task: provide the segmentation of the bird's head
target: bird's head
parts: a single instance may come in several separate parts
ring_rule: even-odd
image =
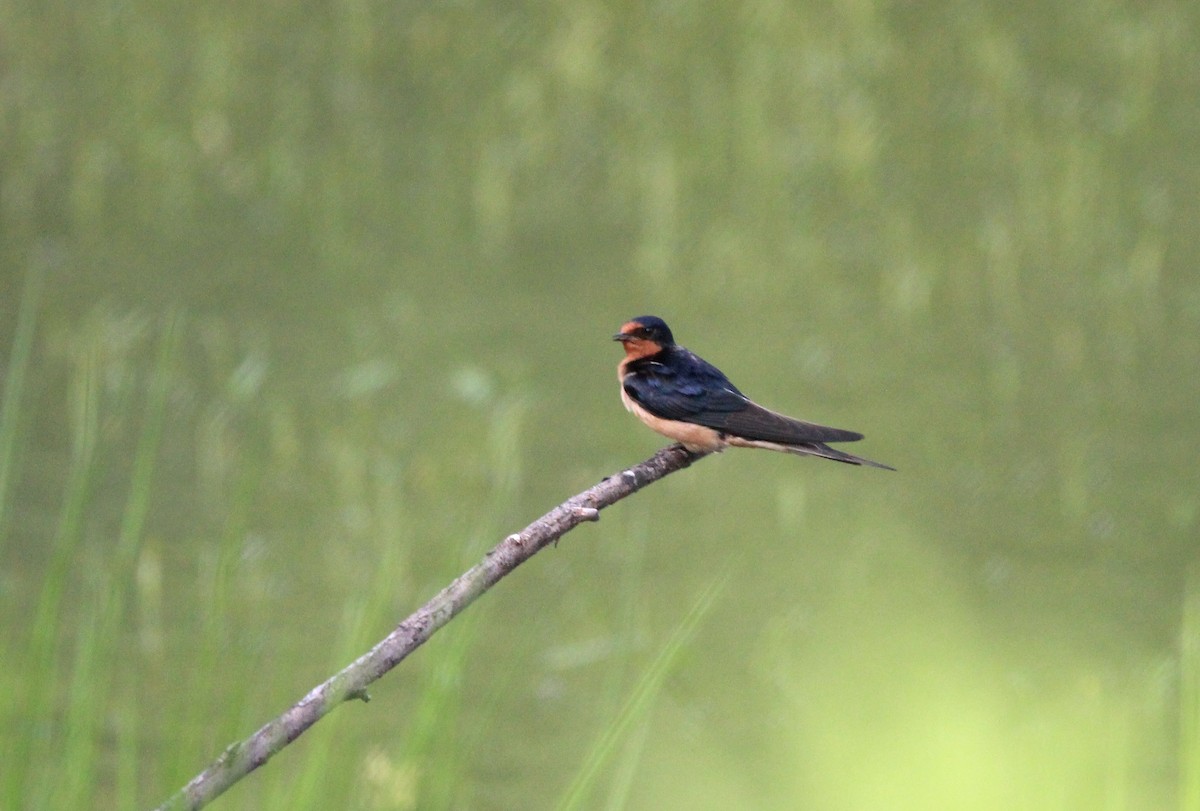
[[[674,345],[674,339],[669,327],[662,319],[655,316],[640,316],[625,323],[617,334],[613,336],[614,340],[622,342],[628,357],[647,357],[656,354],[664,349]]]

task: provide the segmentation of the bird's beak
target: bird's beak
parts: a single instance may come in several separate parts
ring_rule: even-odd
[[[613,340],[623,342],[633,340],[633,336],[622,332],[623,333],[618,333],[613,336]]]

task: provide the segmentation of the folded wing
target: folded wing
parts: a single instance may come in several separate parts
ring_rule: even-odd
[[[715,367],[692,355],[683,375],[675,367],[655,362],[649,362],[632,367],[623,384],[628,396],[655,416],[665,419],[685,421],[709,427],[721,432],[750,439],[785,444],[856,441],[862,439],[862,434],[794,419],[762,407],[749,400]]]

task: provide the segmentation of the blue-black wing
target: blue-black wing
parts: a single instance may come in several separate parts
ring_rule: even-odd
[[[656,417],[702,425],[724,433],[750,439],[787,444],[861,440],[862,434],[794,419],[758,406],[741,393],[720,370],[686,350],[676,347],[671,354],[660,360],[646,359],[629,365],[623,384],[628,396]]]

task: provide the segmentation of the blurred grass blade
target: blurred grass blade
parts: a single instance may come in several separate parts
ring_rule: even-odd
[[[160,450],[167,403],[173,377],[173,369],[183,330],[183,316],[174,313],[167,321],[159,346],[152,376],[150,380],[130,478],[130,483],[114,553],[107,573],[108,583],[99,602],[103,607],[99,615],[97,635],[100,644],[94,655],[99,660],[90,664],[97,673],[96,703],[103,702],[111,694],[117,670],[123,670],[126,690],[137,690],[138,668],[130,666],[122,667],[119,653],[121,630],[130,596],[136,593],[136,571],[153,484],[155,464]],[[116,794],[134,800],[137,786],[136,758],[118,750],[119,766],[116,772]],[[137,702],[121,702],[121,709],[109,709],[119,729],[136,728],[138,706]],[[72,726],[88,727],[88,714],[95,714],[97,707],[87,702],[80,702],[81,715]],[[126,802],[123,807],[135,807],[133,802]]]
[[[1181,811],[1200,811],[1200,566],[1192,565],[1185,588],[1181,629],[1179,691],[1180,695],[1179,768],[1180,783],[1179,800]]]
[[[43,263],[32,265],[27,274],[20,300],[13,347],[5,380],[4,394],[0,406],[0,550],[8,534],[3,531],[7,518],[8,494],[11,486],[21,402],[32,351],[33,339],[45,272]]]
[[[601,736],[557,806],[560,811],[573,811],[586,805],[600,771],[612,757],[617,746],[626,736],[634,722],[643,721],[653,706],[667,675],[672,669],[679,655],[688,645],[726,583],[727,575],[716,578],[697,600],[690,611],[681,621],[659,654],[642,676],[625,706]]]
[[[160,343],[153,374],[150,383],[143,420],[135,453],[129,491],[122,517],[115,556],[116,563],[115,572],[132,574],[142,536],[153,482],[153,473],[162,437],[166,406],[172,378],[172,368],[178,351],[182,329],[182,316],[176,314],[169,319]],[[115,622],[123,611],[120,605],[113,609]],[[125,594],[125,588],[114,589],[117,594]]]
[[[47,807],[45,793],[55,789],[54,774],[59,762],[55,752],[56,743],[51,735],[34,733],[49,726],[53,729],[54,709],[59,697],[59,659],[64,636],[61,620],[63,596],[71,579],[71,566],[82,540],[84,521],[95,476],[97,446],[99,442],[100,380],[99,342],[90,340],[81,352],[72,379],[72,403],[70,429],[72,451],[63,501],[48,563],[32,621],[25,667],[34,680],[27,701],[28,734],[21,737],[21,744],[10,763],[18,775],[15,791],[25,799],[25,807]]]

